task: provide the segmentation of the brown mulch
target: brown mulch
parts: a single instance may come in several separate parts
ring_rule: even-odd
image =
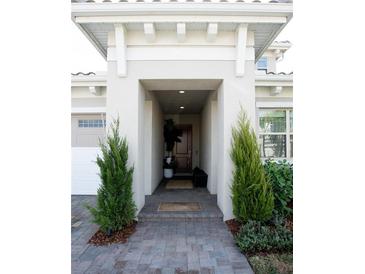
[[[234,236],[238,233],[242,224],[242,223],[235,219],[230,219],[225,222],[231,232]]]
[[[126,243],[129,237],[135,232],[137,223],[136,221],[132,221],[134,222],[127,226],[123,229],[115,232],[113,232],[111,236],[109,236],[105,233],[103,231],[99,230],[92,236],[88,242],[89,244],[98,245],[96,246],[104,245],[108,245],[114,243]]]

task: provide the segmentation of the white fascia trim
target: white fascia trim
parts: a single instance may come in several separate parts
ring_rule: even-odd
[[[78,107],[74,107],[76,108],[72,108],[71,111],[72,114],[81,114],[98,113],[106,113],[106,107],[90,107],[86,108]]]
[[[255,78],[255,86],[293,86],[293,75],[256,75]]]
[[[81,75],[77,76],[72,76],[71,81],[71,86],[105,86],[107,85],[106,80],[106,75]]]
[[[270,50],[274,50],[278,49],[284,51],[286,51],[291,48],[292,44],[292,43],[276,42],[272,43],[268,48]]]
[[[283,24],[287,22],[287,17],[283,16],[258,16],[220,15],[202,15],[198,16],[194,15],[180,15],[182,14],[174,15],[156,15],[138,15],[134,16],[132,15],[128,15],[92,16],[78,16],[75,18],[75,22],[80,24],[93,23],[108,23],[112,24],[121,23],[148,23],[152,22],[157,23],[174,23],[178,22],[185,23],[212,23],[238,23],[236,24],[245,23],[262,23]]]
[[[291,101],[259,101],[257,102],[256,103],[256,107],[259,108],[293,108],[293,102]]]
[[[221,15],[246,15],[263,16],[267,15],[272,16],[291,16],[293,9],[292,3],[257,3],[204,3],[181,3],[177,2],[173,3],[169,2],[170,3],[72,3],[71,8],[73,17],[82,16],[97,16],[120,15],[153,15],[151,14],[160,15],[168,14],[171,15]]]

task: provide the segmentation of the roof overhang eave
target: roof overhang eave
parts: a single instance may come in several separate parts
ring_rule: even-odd
[[[168,3],[72,3],[72,20],[79,28],[98,51],[102,55],[104,59],[108,59],[106,50],[100,43],[78,20],[79,18],[83,19],[83,23],[88,23],[87,18],[99,18],[117,16],[132,16],[161,15],[202,15],[242,16],[269,17],[280,19],[285,21],[280,21],[281,25],[270,37],[265,47],[261,48],[255,58],[255,63],[260,58],[282,30],[292,18],[292,12],[293,8],[291,3],[195,3],[192,5],[189,3]]]
[[[106,50],[100,43],[93,34],[86,29],[82,24],[79,24],[75,22],[75,18],[76,17],[72,16],[72,20],[75,24],[86,37],[96,49],[102,56],[106,61],[107,59],[107,52]]]
[[[141,15],[228,15],[232,16],[234,15],[269,16],[287,16],[288,14],[292,14],[292,3],[210,3],[188,3],[171,2],[167,3],[72,3],[72,17],[83,16],[90,16]]]
[[[72,87],[81,86],[88,86],[86,87],[93,86],[98,86],[102,87],[107,85],[106,76],[104,75],[78,75],[76,76],[72,75],[71,78],[71,85]]]
[[[261,48],[257,55],[255,57],[255,63],[259,60],[266,50],[271,46],[275,39],[278,35],[286,26],[290,21],[292,18],[292,13],[287,16],[287,18],[286,23],[282,24],[280,28],[278,28],[276,32],[274,32],[268,42],[267,42],[265,47]]]
[[[279,74],[275,74],[273,75],[256,75],[255,78],[255,86],[293,86],[293,75],[291,74],[287,75]]]

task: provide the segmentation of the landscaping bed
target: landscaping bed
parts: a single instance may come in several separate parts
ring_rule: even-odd
[[[292,218],[288,218],[283,221],[277,223],[270,221],[261,223],[250,221],[244,224],[235,219],[227,220],[226,223],[230,231],[234,236],[236,243],[239,248],[246,256],[255,274],[288,274],[293,273],[292,237],[293,225]]]
[[[129,225],[127,225],[124,229],[114,232],[109,236],[106,233],[99,229],[90,239],[87,243],[100,246],[103,245],[108,245],[114,243],[126,243],[129,237],[135,232],[137,223],[138,222],[134,221]]]
[[[232,128],[232,146],[230,154],[234,167],[231,189],[232,195],[232,204],[234,219],[225,222],[233,235],[236,244],[240,251],[246,255],[253,269],[256,274],[285,274],[293,272],[292,261],[293,239],[293,164],[285,160],[266,159],[263,164],[254,128],[252,128],[245,112],[241,110],[236,126]],[[275,116],[260,120],[260,128],[274,130],[278,125]],[[274,147],[274,151],[280,147]]]
[[[259,254],[251,256],[248,256],[248,260],[255,274],[289,274],[293,273],[293,257],[292,253],[288,253],[278,254],[273,253],[271,254]]]

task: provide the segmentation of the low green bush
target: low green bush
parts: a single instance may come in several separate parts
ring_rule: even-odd
[[[236,125],[232,130],[232,147],[230,155],[234,165],[233,178],[231,189],[232,195],[233,214],[239,221],[244,222],[251,220],[264,221],[270,219],[273,213],[274,201],[271,185],[267,182],[264,169],[260,157],[259,148],[254,130],[251,127],[245,112],[242,109]]]
[[[290,205],[292,201],[293,197],[293,165],[285,160],[276,162],[276,161],[270,159],[265,161],[264,167],[266,173],[267,179],[271,184],[274,196],[274,215],[277,215],[285,217],[292,214],[292,209]]]
[[[246,224],[242,226],[239,232],[235,237],[236,244],[240,249],[243,253],[253,254],[259,252],[277,252],[292,251],[293,243],[293,236],[292,232],[288,229],[281,223],[265,224],[261,222],[249,220]]]

